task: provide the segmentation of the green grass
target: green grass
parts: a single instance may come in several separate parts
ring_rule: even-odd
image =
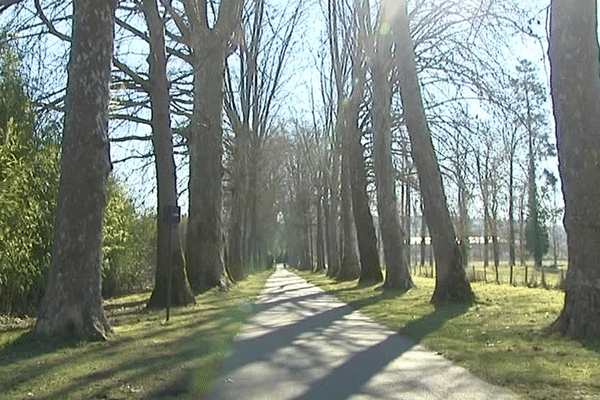
[[[525,284],[525,266],[521,265],[517,265],[513,267],[513,284],[519,286],[541,286],[541,272],[535,269],[532,261],[527,261],[527,284]],[[470,281],[475,282],[483,281],[490,283],[495,283],[496,275],[492,260],[485,269],[482,261],[471,261],[466,271]],[[544,272],[547,286],[550,288],[554,288],[558,287],[566,271],[566,262],[559,262],[558,268],[551,267],[549,260],[544,263],[546,267]],[[510,281],[510,268],[507,262],[500,262],[498,270],[498,278],[499,282],[508,284]],[[428,264],[422,267],[416,266],[410,269],[414,275],[428,277],[432,277],[432,267]]]
[[[102,343],[52,342],[39,340],[28,334],[32,320],[5,321],[0,327],[0,396],[3,400],[20,399],[85,399],[198,398],[199,394],[207,391],[218,374],[221,360],[229,354],[233,337],[243,324],[251,310],[250,306],[272,271],[265,271],[254,275],[241,282],[228,292],[213,290],[197,296],[197,305],[172,309],[170,322],[165,323],[165,311],[144,311],[144,305],[150,293],[130,295],[106,301],[105,309],[117,334],[112,340]]]
[[[435,284],[432,278],[414,277],[416,287],[405,293],[376,291],[378,285],[358,285],[357,281],[338,282],[322,275],[298,271],[301,276],[384,324],[400,332],[471,371],[488,382],[509,388],[526,399],[543,400],[600,399],[600,341],[577,341],[554,334],[545,334],[544,330],[558,315],[562,307],[564,295],[561,291],[480,283],[472,283],[479,300],[472,306],[449,306],[436,309],[429,303]]]

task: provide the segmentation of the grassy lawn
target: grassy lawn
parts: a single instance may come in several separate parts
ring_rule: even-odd
[[[10,321],[0,325],[0,398],[4,400],[17,399],[87,399],[198,398],[199,393],[206,392],[218,374],[221,360],[228,355],[233,338],[251,311],[254,297],[259,293],[271,271],[264,271],[247,278],[228,292],[212,290],[197,297],[197,305],[173,309],[170,321],[166,324],[164,311],[145,311],[143,306],[151,293],[129,295],[106,301],[105,309],[117,334],[114,339],[104,343],[74,343],[40,341],[28,335],[33,320]]]
[[[376,291],[378,285],[358,285],[357,281],[338,282],[319,274],[297,271],[301,276],[361,310],[375,319],[465,367],[486,381],[509,388],[526,399],[558,399],[562,400],[587,399],[600,399],[600,341],[576,341],[553,334],[544,334],[543,329],[554,320],[562,308],[564,295],[561,291],[480,283],[472,283],[479,300],[471,307],[450,306],[435,310],[429,302],[435,283],[433,278],[414,277],[416,287],[405,293]]]
[[[515,286],[531,286],[536,287],[541,286],[542,276],[541,271],[534,268],[534,262],[530,260],[526,262],[527,266],[527,285],[525,283],[525,266],[519,264],[513,267],[513,282]],[[496,273],[492,260],[486,268],[482,261],[471,261],[466,271],[470,281],[473,282],[485,281],[489,283],[494,283],[496,278]],[[558,268],[550,265],[550,261],[546,261],[544,273],[547,286],[554,289],[561,281],[564,277],[567,268],[566,261],[559,261]],[[510,283],[510,268],[507,262],[500,262],[498,269],[498,279],[500,283]],[[433,267],[428,263],[424,266],[415,266],[411,268],[412,274],[417,276],[432,277],[432,273]]]

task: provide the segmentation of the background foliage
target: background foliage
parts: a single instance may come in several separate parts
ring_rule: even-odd
[[[56,126],[36,126],[36,117],[32,103],[26,92],[20,70],[19,56],[4,40],[0,39],[0,305],[0,314],[34,314],[43,294],[47,273],[51,265],[54,211],[59,184],[60,162],[60,147]],[[106,212],[103,248],[103,294],[107,296],[144,287],[151,278],[151,271],[154,261],[155,217],[150,214],[141,214],[136,211],[131,198],[117,179],[113,177],[109,181],[109,194]]]

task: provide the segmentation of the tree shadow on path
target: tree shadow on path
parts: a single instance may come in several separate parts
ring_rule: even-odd
[[[340,366],[336,368],[323,378],[312,384],[309,390],[293,400],[317,400],[326,398],[330,400],[343,400],[361,391],[364,385],[374,376],[381,371],[390,363],[408,351],[426,335],[437,330],[446,322],[466,312],[471,307],[467,304],[452,304],[440,307],[434,311],[408,323],[396,334],[392,334],[382,341],[366,349],[355,354]],[[357,309],[373,302],[374,298],[387,295],[383,293],[372,298],[359,300],[351,303]],[[388,292],[387,296],[393,295]]]

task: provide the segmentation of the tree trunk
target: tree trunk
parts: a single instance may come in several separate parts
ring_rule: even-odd
[[[487,282],[487,269],[489,266],[489,242],[490,228],[489,230],[490,224],[489,207],[488,205],[487,194],[482,197],[484,198],[483,202],[484,212],[484,233],[483,264],[483,268],[484,282]],[[481,188],[487,193],[487,188],[484,188],[485,184]]]
[[[374,62],[372,66],[373,88],[373,154],[377,191],[377,198],[379,218],[386,270],[384,289],[401,290],[407,290],[414,286],[405,259],[404,233],[399,220],[394,174],[391,156],[391,85],[388,78],[389,74],[389,47],[382,45],[379,50],[385,54],[380,54],[380,59]]]
[[[509,217],[508,225],[509,223],[509,253],[510,281],[510,285],[514,284],[514,269],[516,258],[515,250],[514,207],[514,148],[511,144],[509,163],[509,214],[508,219]]]
[[[327,277],[334,277],[338,273],[340,266],[339,228],[339,201],[338,196],[339,192],[338,188],[339,182],[339,157],[336,145],[332,150],[331,170],[329,172],[329,199],[327,211],[329,217],[327,222],[328,238],[328,248],[329,246]]]
[[[252,148],[250,160],[249,179],[248,188],[249,186],[248,201],[248,213],[247,217],[249,222],[248,227],[247,258],[250,270],[255,270],[260,264],[260,245],[258,213],[258,192],[260,189],[258,186],[258,165],[259,159],[258,150],[258,146],[254,145]]]
[[[197,292],[214,287],[226,288],[229,282],[224,265],[224,244],[222,220],[222,159],[223,149],[222,120],[224,95],[223,86],[225,63],[230,39],[239,19],[241,0],[234,0],[220,3],[217,14],[217,20],[213,28],[209,28],[206,6],[190,0],[183,2],[189,22],[188,40],[190,44],[192,55],[194,104],[190,133],[188,141],[189,159],[189,217],[186,238],[186,250],[187,272],[193,292]]]
[[[422,99],[417,77],[414,51],[409,29],[406,0],[401,0],[397,16],[395,29],[399,46],[397,56],[400,74],[400,86],[402,94],[402,101],[407,127],[411,141],[413,160],[416,166],[419,177],[421,192],[423,196],[425,213],[434,248],[436,261],[436,287],[431,301],[437,305],[452,302],[472,302],[474,296],[462,265],[461,253],[455,238],[454,229],[447,206],[439,167],[424,113]]]
[[[66,110],[62,149],[61,176],[55,218],[52,266],[49,273],[47,286],[33,331],[40,335],[90,339],[105,339],[112,330],[103,312],[101,292],[101,255],[103,214],[106,197],[106,179],[112,168],[107,133],[107,115],[114,37],[114,24],[116,1],[74,0],[73,5],[73,22],[66,102]]]
[[[232,280],[237,281],[244,278],[246,271],[244,267],[244,235],[247,191],[246,177],[247,171],[246,153],[247,155],[247,132],[242,128],[236,130],[236,139],[234,151],[234,167],[233,178],[231,219],[228,238],[229,239],[227,264]]]
[[[323,229],[323,205],[322,196],[320,192],[317,199],[317,219],[316,246],[317,260],[315,272],[321,272],[325,270],[325,251]]]
[[[189,217],[186,242],[187,271],[192,288],[195,293],[214,287],[226,288],[228,284],[223,261],[222,208],[222,115],[223,93],[224,51],[220,46],[213,46],[210,50],[200,51],[196,55],[194,82],[194,107],[192,120],[193,126],[188,143],[190,160],[189,191]]]
[[[426,248],[426,223],[425,219],[422,208],[421,211],[422,212],[421,219],[421,233],[420,254],[420,267],[424,267],[425,266]]]
[[[349,162],[350,166],[351,184],[352,202],[357,234],[361,268],[360,281],[371,281],[380,282],[383,280],[377,247],[377,239],[369,204],[369,200],[367,192],[367,185],[366,168],[364,160],[363,147],[361,143],[361,133],[358,127],[358,101],[352,99],[347,110],[348,132],[349,133],[348,148],[351,162]]]
[[[196,302],[190,289],[185,270],[185,264],[180,244],[179,231],[176,224],[167,222],[165,218],[165,206],[177,206],[176,174],[174,161],[170,115],[170,106],[169,83],[167,77],[167,61],[165,51],[164,25],[159,15],[156,0],[143,0],[142,6],[149,29],[150,41],[150,55],[148,59],[150,71],[148,85],[152,116],[151,121],[153,132],[153,140],[156,165],[157,189],[157,260],[154,290],[147,304],[147,308],[158,308],[167,306],[169,262],[171,262],[171,277],[170,304],[175,305],[184,305]],[[172,251],[169,255],[169,246]]]
[[[494,261],[495,281],[498,285],[500,283],[499,280],[499,248],[497,228],[498,221],[494,215],[491,229],[492,247],[492,252]]]
[[[600,123],[600,80],[597,32],[597,6],[594,0],[552,0],[551,7],[550,38],[549,54],[551,69],[551,83],[560,172],[565,206],[564,222],[567,235],[569,266],[565,283],[565,301],[562,313],[550,327],[563,334],[578,337],[600,337],[600,270],[598,263],[600,256],[600,209],[599,205],[600,193],[600,141],[597,136]]]
[[[310,211],[310,197],[308,189],[306,187],[306,182],[301,179],[298,186],[299,206],[299,227],[301,231],[300,237],[301,245],[300,264],[299,269],[307,271],[311,271],[312,269],[310,234],[310,219],[309,215]]]
[[[361,270],[355,246],[355,237],[357,235],[353,217],[353,209],[350,176],[350,133],[347,118],[347,111],[344,106],[340,106],[340,111],[337,116],[342,122],[338,125],[342,127],[340,133],[343,137],[342,167],[341,174],[341,214],[343,241],[342,252],[342,258],[340,268],[336,276],[338,280],[354,280],[360,277]]]

